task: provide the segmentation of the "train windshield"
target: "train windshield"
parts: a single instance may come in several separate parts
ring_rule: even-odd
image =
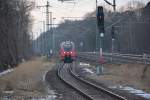
[[[63,48],[64,46],[64,51],[71,51],[73,47],[71,46],[73,45],[64,45]]]

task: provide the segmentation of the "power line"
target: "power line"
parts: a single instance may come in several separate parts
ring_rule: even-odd
[[[53,41],[52,41],[53,39],[52,39],[53,37],[52,37],[52,33],[50,33],[50,32],[53,32],[51,31],[49,32],[49,25],[51,30],[52,30],[52,12],[49,12],[49,9],[51,7],[49,3],[49,1],[47,1],[46,5],[43,6],[37,6],[37,7],[43,7],[46,8],[46,31],[48,33],[47,39],[46,39],[46,37],[44,36],[44,39],[46,41],[46,40],[50,40],[50,42],[47,41],[47,47],[46,44],[44,43],[44,48],[47,48],[48,45],[48,49],[46,50],[46,52],[49,52],[50,50],[52,50],[52,45],[53,43],[52,43]],[[44,50],[44,53],[45,53],[45,50]],[[44,25],[43,25],[44,28]],[[44,23],[43,23],[44,24]],[[42,37],[41,37],[42,38]],[[50,43],[50,44],[49,44]]]
[[[104,0],[105,2],[113,7],[114,11],[116,11],[116,0],[113,0],[113,3],[109,2],[108,0]]]
[[[50,12],[49,11],[50,6],[51,7],[48,1],[47,0],[47,4],[43,6],[36,6],[39,7],[45,7],[46,9],[46,31],[50,30],[49,29],[49,23],[50,25],[49,19],[50,15],[49,17],[49,13],[52,13]]]

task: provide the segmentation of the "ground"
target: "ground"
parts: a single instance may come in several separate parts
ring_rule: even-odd
[[[111,85],[114,85],[119,84],[125,86],[132,86],[137,88],[138,89],[144,90],[148,92],[150,92],[150,66],[148,66],[140,64],[108,64],[104,65],[104,71],[105,71],[104,75],[96,76],[94,77],[97,78],[101,81],[105,82],[105,84],[107,84],[111,83]],[[109,81],[111,82],[108,82]]]
[[[48,93],[46,89],[46,83],[44,82],[45,80],[45,75],[47,71],[51,70],[54,65],[55,64],[51,62],[46,59],[47,58],[41,57],[43,58],[34,58],[30,61],[29,61],[22,63],[14,69],[15,70],[7,74],[0,77],[0,97],[7,96],[5,95],[10,95],[14,97],[20,99],[18,98],[28,97],[33,96],[31,97],[36,97],[38,98],[39,96],[42,97],[46,96]],[[16,98],[15,100],[17,100]]]
[[[57,67],[61,65],[62,65],[62,63],[58,63],[54,68],[47,73],[46,78],[46,79],[50,86],[50,88],[57,91],[58,94],[59,92],[58,96],[58,100],[85,100],[87,99],[82,96],[84,95],[82,95],[76,91],[66,84],[61,80],[60,81],[60,77],[59,79],[56,73],[57,71]]]
[[[64,84],[62,84],[60,80],[56,78],[56,69],[55,67],[57,66],[55,61],[52,61],[48,60],[44,57],[39,57],[41,58],[34,58],[29,61],[21,63],[20,65],[15,68],[12,72],[8,73],[5,75],[0,76],[0,99],[6,96],[10,97],[15,97],[15,99],[10,99],[13,100],[20,100],[20,98],[27,97],[41,97],[50,96],[51,94],[51,98],[55,97],[56,92],[53,91],[56,90],[59,94],[56,95],[60,95],[62,94],[59,99],[65,100],[69,100],[72,98],[79,97],[79,94],[70,89]],[[138,64],[105,64],[104,67],[104,71],[103,75],[96,76],[98,75],[94,74],[86,74],[86,78],[87,77],[96,81],[99,82],[103,83],[108,86],[115,86],[119,85],[124,86],[128,86],[132,87],[136,89],[143,90],[146,92],[150,93],[150,66],[146,65]],[[83,68],[88,67],[88,68],[93,70],[94,73],[95,69],[95,66],[81,65]],[[45,76],[48,71],[49,71],[48,76],[48,83],[52,86],[46,87],[48,86],[46,83]],[[30,99],[25,99],[28,100]]]
[[[137,92],[141,92],[142,95],[144,93],[142,92],[143,90],[146,94],[145,93],[146,98],[150,98],[150,94],[148,94],[146,93],[150,93],[150,67],[149,65],[139,64],[105,64],[103,65],[104,67],[103,74],[101,75],[96,75],[96,70],[95,65],[91,66],[86,66],[80,65],[83,67],[87,67],[95,72],[94,74],[86,74],[85,78],[92,80],[94,80],[94,82],[101,83],[107,86],[112,88],[116,87],[118,87],[114,89],[116,89],[124,87],[129,87],[125,89],[130,89],[130,87],[132,87],[131,89],[132,91],[130,92],[133,92],[133,90],[132,88],[136,89],[136,93]],[[138,90],[142,90],[142,91],[137,91]]]

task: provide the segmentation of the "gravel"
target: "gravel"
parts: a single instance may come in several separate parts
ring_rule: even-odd
[[[82,98],[82,94],[81,96],[78,92],[75,91],[67,85],[60,80],[57,76],[56,71],[57,73],[57,66],[60,66],[60,64],[57,64],[52,70],[47,73],[46,78],[47,82],[50,86],[52,89],[56,90],[57,93],[59,93],[59,97],[58,95],[59,100],[86,100],[83,96]]]

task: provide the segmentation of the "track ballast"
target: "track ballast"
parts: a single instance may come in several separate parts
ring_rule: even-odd
[[[77,91],[87,99],[90,100],[127,100],[127,99],[110,91],[109,91],[102,87],[96,85],[79,77],[77,77],[79,76],[75,74],[72,69],[73,64],[64,64],[58,67],[58,69],[57,74],[60,79],[72,88]]]

